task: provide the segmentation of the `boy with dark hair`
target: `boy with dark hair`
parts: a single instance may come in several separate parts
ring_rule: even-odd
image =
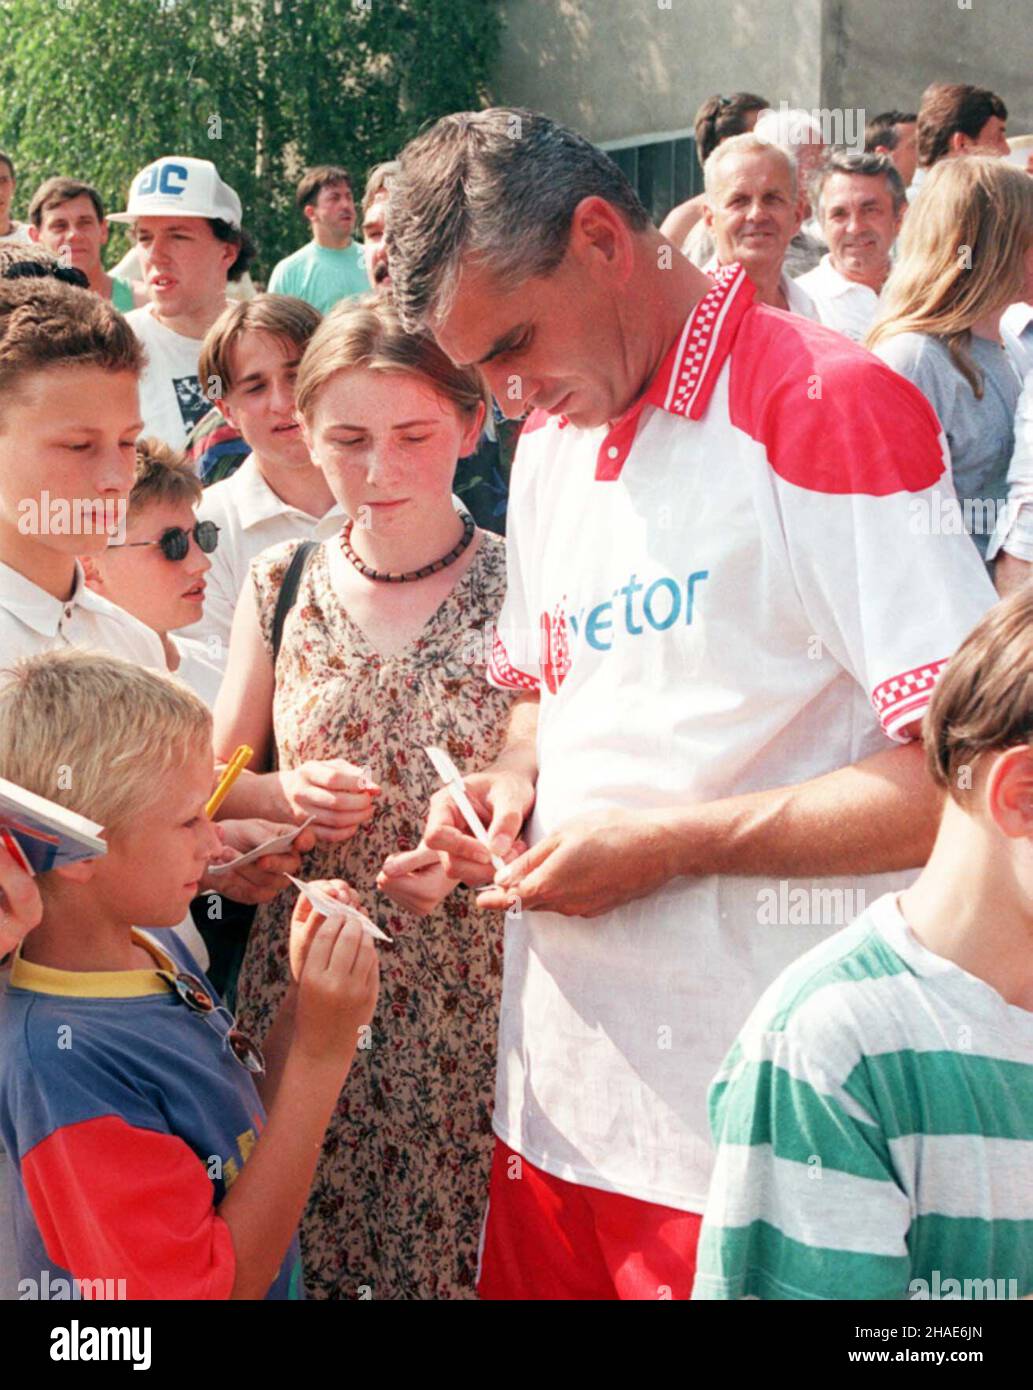
[[[200,370],[206,388],[217,393],[217,405],[230,427],[238,431],[250,453],[232,475],[207,487],[198,509],[198,518],[219,526],[219,546],[212,556],[203,617],[187,630],[189,636],[203,641],[207,656],[222,672],[227,656],[234,611],[253,559],[269,546],[300,537],[322,541],[335,536],[346,520],[321,471],[312,462],[294,412],[294,384],[302,356],[321,319],[316,308],[291,296],[266,294],[228,307],[208,332],[201,351]]]
[[[93,291],[111,302],[120,312],[129,313],[137,304],[132,284],[106,273],[100,254],[108,240],[109,229],[102,201],[96,189],[88,183],[65,177],[47,179],[36,191],[29,205],[29,238],[45,247],[62,261],[83,271]]]
[[[186,948],[166,930],[181,918],[219,842],[204,808],[214,785],[210,714],[198,698],[178,682],[113,658],[75,652],[46,654],[23,663],[0,693],[0,775],[104,824],[107,854],[39,875],[44,917],[18,949],[0,1005],[0,1134],[15,1166],[14,1219],[19,1278],[136,1299],[272,1299],[304,1296],[296,1228],[310,1188],[320,1145],[377,997],[378,967],[372,940],[353,919],[319,916],[302,898],[291,923],[292,985],[261,1050],[240,1032]],[[358,904],[349,885],[334,880],[321,886],[342,903]],[[68,761],[75,767],[74,788],[54,785],[53,768]]]
[[[911,888],[875,900],[854,923],[789,966],[762,996],[710,1089],[709,1106],[717,1156],[700,1242],[694,1298],[858,1299],[1026,1297],[1033,1289],[1033,1189],[1028,1176],[1033,1128],[1033,804],[1033,596],[1027,587],[989,612],[961,645],[934,691],[923,728],[928,770],[944,794],[942,818],[930,859]]]
[[[311,238],[309,244],[279,262],[269,277],[269,292],[300,297],[325,314],[339,301],[365,293],[369,290],[362,245],[353,240],[356,212],[350,176],[343,167],[327,165],[307,170],[297,186],[296,204],[310,226]]]
[[[137,391],[143,352],[125,319],[96,294],[51,279],[0,280],[0,393],[5,405],[0,417],[0,649],[6,663],[54,647],[70,645],[98,647],[160,670],[165,667],[159,641],[148,628],[86,587],[78,556],[98,553],[124,528],[126,499],[133,480],[136,440],[141,428]]]

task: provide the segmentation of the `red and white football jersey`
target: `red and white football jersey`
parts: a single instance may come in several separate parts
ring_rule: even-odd
[[[668,808],[796,783],[856,762],[906,737],[921,718],[942,665],[996,597],[971,539],[942,524],[944,498],[953,498],[945,439],[930,405],[910,384],[842,334],[754,302],[751,281],[733,265],[698,305],[641,401],[608,429],[583,430],[544,414],[527,420],[514,465],[507,528],[509,588],[494,642],[490,678],[502,687],[541,691],[537,801],[530,826],[531,843],[579,816],[605,809]],[[726,876],[674,880],[655,894],[592,920],[527,911],[507,923],[495,1128],[504,1143],[563,1179],[689,1210],[703,1210],[711,1165],[705,1102],[708,1084],[761,991],[784,966],[911,875],[887,874],[854,879],[780,880]]]

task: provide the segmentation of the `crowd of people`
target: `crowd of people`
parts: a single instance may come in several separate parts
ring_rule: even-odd
[[[135,1298],[581,1299],[910,1298],[946,1280],[1033,1295],[1033,1196],[1024,1161],[1033,1114],[1023,1083],[1033,1071],[1033,588],[1033,141],[1007,141],[1005,102],[970,84],[933,84],[915,112],[889,111],[867,123],[863,150],[834,146],[816,116],[745,92],[704,102],[694,128],[705,190],[657,225],[607,155],[542,114],[499,108],[444,116],[369,175],[360,208],[344,167],[307,169],[296,194],[311,240],[261,279],[239,199],[210,161],[168,154],[141,169],[116,215],[86,181],[49,177],[14,221],[14,158],[0,164],[0,778],[102,824],[108,852],[31,877],[0,844],[0,1293],[33,1298],[44,1279]],[[442,748],[458,767],[480,836],[425,749]],[[242,745],[251,756],[211,819],[208,797]],[[105,269],[110,223],[128,227],[131,251]]]

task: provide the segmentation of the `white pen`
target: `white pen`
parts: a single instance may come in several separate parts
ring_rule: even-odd
[[[475,838],[491,853],[491,861],[497,873],[506,867],[504,860],[490,848],[488,833],[473,807],[465,791],[459,771],[447,753],[437,747],[429,746],[424,749]]]

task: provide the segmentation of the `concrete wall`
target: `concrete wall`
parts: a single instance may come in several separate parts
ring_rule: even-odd
[[[864,106],[872,113],[891,108],[916,110],[923,90],[932,81],[969,82],[1000,93],[1009,109],[1008,132],[1013,135],[1033,133],[1033,4],[1028,0],[970,0],[971,8],[962,8],[956,0],[824,0],[822,106]]]
[[[500,103],[522,104],[542,110],[600,142],[689,128],[700,100],[715,92],[744,89],[806,108],[863,107],[870,113],[890,107],[915,107],[927,82],[938,78],[977,82],[1001,93],[1009,107],[1011,133],[1033,132],[1033,3],[1029,0],[970,0],[970,10],[954,0],[504,0],[507,29],[493,94]]]
[[[700,100],[716,91],[753,90],[777,104],[781,97],[810,109],[820,103],[820,19],[822,0],[656,0],[505,0],[503,11],[507,24],[493,95],[500,104],[521,104],[543,111],[598,142],[690,128]]]

